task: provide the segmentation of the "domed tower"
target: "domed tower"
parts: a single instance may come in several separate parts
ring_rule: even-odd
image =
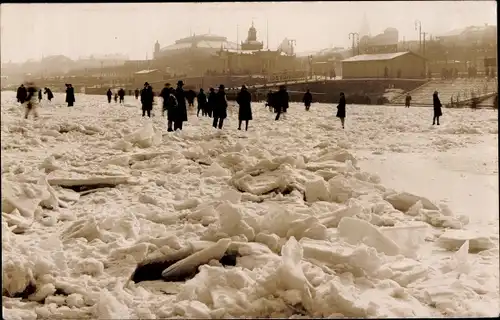
[[[252,24],[248,31],[248,32],[247,42],[253,41],[257,41],[257,32],[254,26],[254,24],[252,20]]]
[[[264,43],[257,41],[257,32],[253,22],[252,20],[252,24],[248,31],[248,36],[246,40],[246,41],[241,43],[241,49],[244,50],[259,50],[263,49],[263,44]]]
[[[153,56],[155,60],[158,56],[160,52],[160,45],[158,41],[157,40],[154,46],[154,52]]]

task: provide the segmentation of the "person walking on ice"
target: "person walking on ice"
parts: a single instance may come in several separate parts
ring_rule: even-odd
[[[109,105],[111,102],[113,93],[112,93],[111,89],[108,89],[107,93],[106,93]]]
[[[54,96],[51,90],[47,87],[45,87],[44,92],[46,95],[47,93],[47,98],[50,103],[51,101],[54,97]]]
[[[66,84],[67,89],[66,90],[66,101],[68,105],[68,107],[73,107],[75,102],[75,100],[74,89],[71,84]]]
[[[340,118],[341,123],[343,130],[345,127],[344,128],[346,113],[346,101],[345,96],[343,92],[341,92],[340,95],[339,103],[337,107],[337,112],[336,117]]]
[[[312,101],[312,94],[311,94],[309,89],[307,89],[307,90],[303,97],[303,101],[305,106],[306,111],[309,111]]]
[[[405,98],[405,107],[408,108],[410,107],[411,100],[412,98],[410,94],[408,92]]]
[[[119,103],[122,104],[124,103],[125,91],[122,87],[118,92],[119,99]]]
[[[38,95],[37,97],[38,90],[35,86],[33,82],[28,82],[27,84],[27,88],[26,107],[24,119],[28,119],[29,114],[32,112],[36,120],[38,117],[38,110],[39,104]]]
[[[207,98],[202,87],[200,90],[196,98],[197,98],[197,116],[199,117],[200,110],[202,112],[202,116],[206,116],[208,115],[207,110]]]
[[[144,88],[141,93],[142,114],[142,118],[146,116],[151,117],[151,112],[153,104],[154,97],[152,88],[147,81],[146,83],[145,81]]]
[[[223,127],[223,123],[227,116],[227,109],[228,105],[225,91],[225,87],[222,83],[219,87],[218,91],[215,95],[215,99],[213,113],[213,124],[212,124],[214,128],[222,129]]]
[[[433,117],[433,121],[432,125],[435,125],[437,121],[437,125],[440,125],[439,119],[442,114],[442,105],[438,96],[438,92],[436,90],[433,94],[433,113],[434,111]]]
[[[253,119],[252,117],[251,102],[251,95],[248,91],[245,85],[243,85],[240,92],[238,93],[236,101],[238,103],[239,107],[239,112],[238,116],[239,120],[238,130],[241,130],[241,126],[243,121],[245,121],[245,132],[246,130],[247,132],[248,128],[249,121]]]

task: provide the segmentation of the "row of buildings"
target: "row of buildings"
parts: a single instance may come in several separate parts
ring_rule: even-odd
[[[296,78],[313,74],[330,75],[334,74],[346,78],[364,77],[369,78],[377,77],[424,78],[430,69],[437,73],[444,67],[453,67],[462,71],[472,64],[480,70],[487,66],[496,66],[496,26],[469,27],[436,36],[424,37],[423,41],[408,41],[400,39],[398,29],[388,28],[374,37],[360,31],[351,48],[331,48],[305,55],[297,54],[294,50],[295,40],[285,38],[277,49],[264,48],[264,43],[258,40],[256,27],[252,24],[248,31],[247,38],[239,43],[229,41],[226,37],[210,34],[193,35],[176,41],[170,45],[162,47],[158,41],[154,45],[153,58],[144,60],[130,60],[122,56],[89,57],[75,61],[63,56],[54,56],[45,58],[39,63],[31,62],[17,68],[2,65],[2,75],[18,74],[24,78],[28,74],[36,78],[54,78],[64,74],[83,79],[84,85],[122,85],[126,83],[137,87],[146,78],[150,82],[159,82],[178,77],[199,79],[197,85],[206,77],[234,77],[253,75],[256,79],[264,78],[268,81],[282,77]]]

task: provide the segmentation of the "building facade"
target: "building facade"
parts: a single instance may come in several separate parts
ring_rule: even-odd
[[[426,78],[426,58],[412,52],[397,52],[399,53],[377,54],[367,54],[355,56],[342,61],[342,79],[383,78],[421,79]]]

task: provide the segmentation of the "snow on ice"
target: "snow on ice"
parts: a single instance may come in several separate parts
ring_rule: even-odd
[[[479,142],[482,135],[497,135],[497,114],[489,110],[455,110],[446,112],[440,127],[431,127],[430,109],[368,106],[348,106],[347,131],[341,130],[332,105],[314,105],[307,114],[299,104],[293,104],[286,120],[276,122],[260,102],[253,105],[254,117],[248,132],[237,132],[235,116],[231,116],[224,131],[213,129],[209,120],[192,115],[183,132],[167,133],[163,118],[143,119],[133,99],[126,107],[106,104],[104,96],[79,96],[75,108],[62,107],[62,100],[43,105],[38,121],[21,119],[23,111],[15,102],[13,93],[2,92],[2,282],[4,319],[68,318],[107,319],[168,318],[287,317],[377,317],[496,316],[499,312],[498,231],[470,225],[468,216],[455,214],[439,200],[385,187],[379,176],[360,170],[357,153],[386,154],[403,153],[424,154],[468,147]]]

